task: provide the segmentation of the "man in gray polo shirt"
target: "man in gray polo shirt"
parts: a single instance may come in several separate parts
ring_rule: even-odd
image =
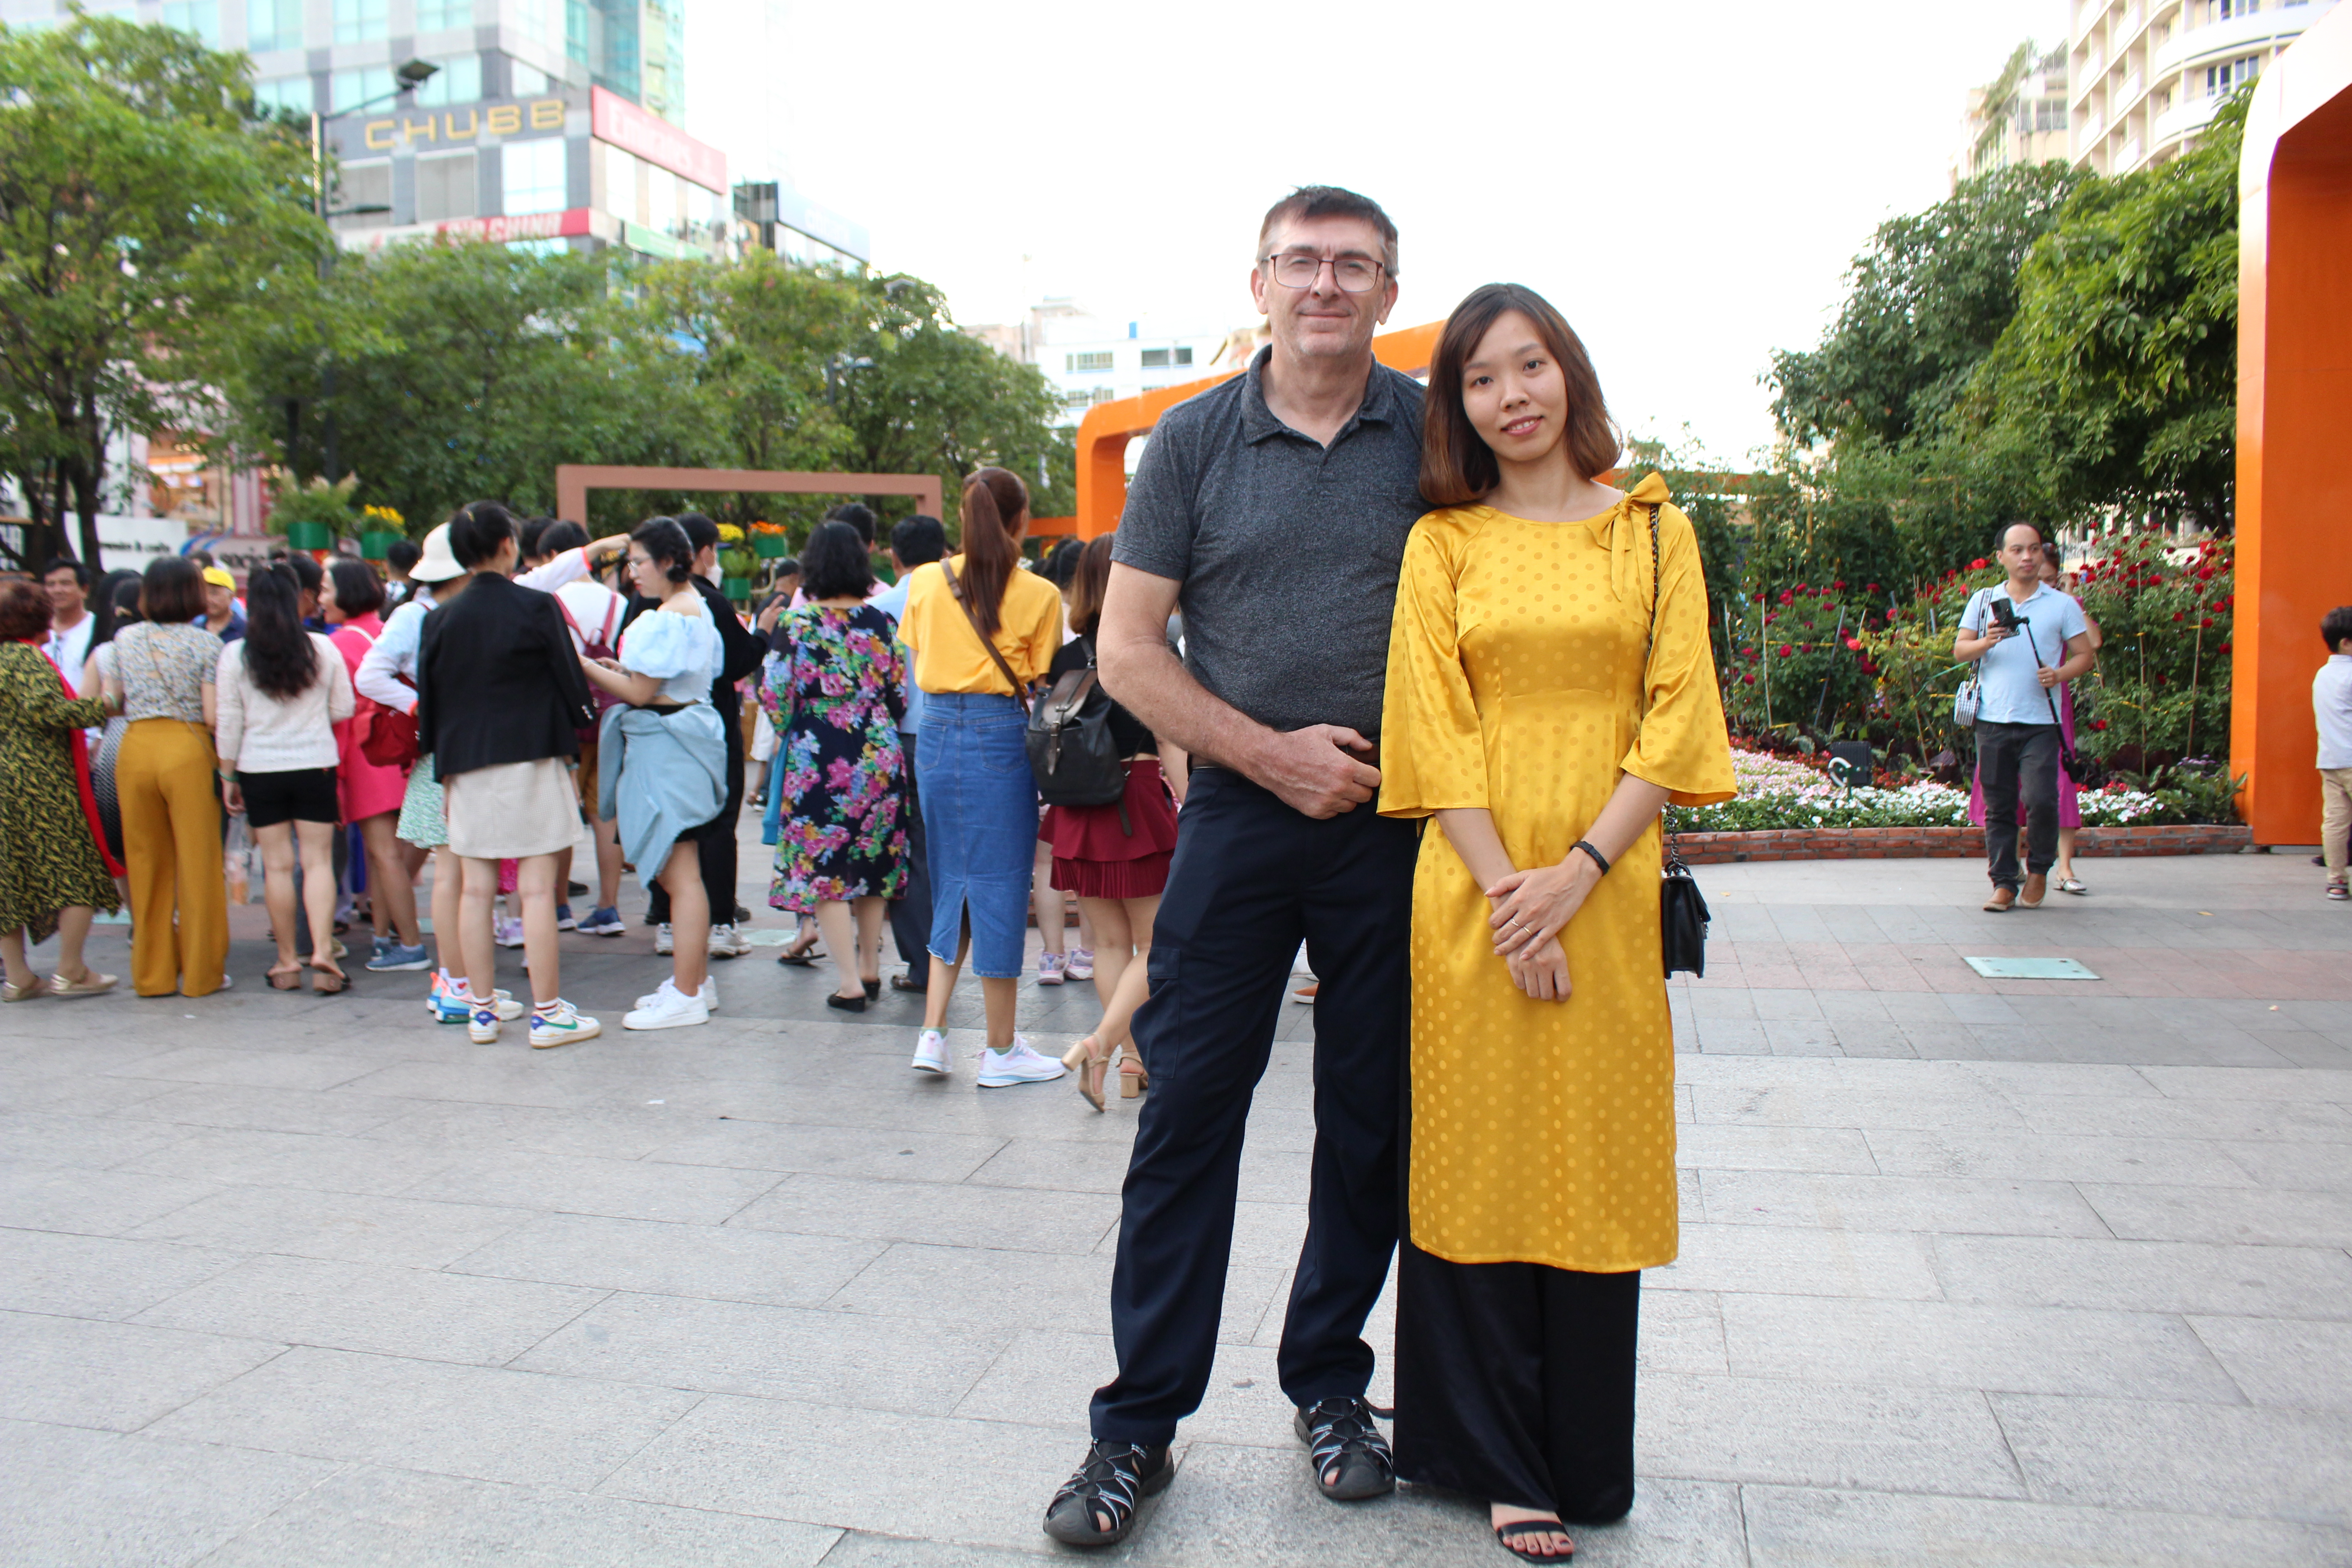
[[[1201,1404],[1214,1360],[1246,1119],[1302,936],[1321,984],[1315,1024],[1316,1134],[1308,1220],[1276,1363],[1320,1489],[1341,1501],[1392,1490],[1391,1452],[1363,1398],[1375,1360],[1360,1331],[1387,1275],[1396,1237],[1398,1125],[1414,833],[1373,810],[1386,656],[1397,578],[1407,533],[1426,509],[1418,493],[1423,390],[1374,359],[1370,341],[1396,301],[1396,229],[1376,204],[1345,190],[1307,186],[1276,205],[1264,221],[1250,285],[1273,337],[1244,374],[1169,410],[1147,447],[1120,521],[1097,643],[1104,686],[1146,724],[1194,757],[1180,837],[1150,949],[1150,993],[1133,1030],[1151,1079],[1126,1180],[1111,1310],[1120,1373],[1094,1396],[1087,1460],[1049,1506],[1045,1529],[1071,1545],[1107,1545],[1126,1536],[1139,1500],[1167,1485],[1175,1426]],[[1169,650],[1164,627],[1180,606],[1186,637],[1182,663]]]
[[[2043,541],[2036,525],[2021,521],[2003,528],[1998,554],[2008,577],[2003,584],[1977,592],[1962,614],[1954,656],[1964,661],[1979,661],[1979,705],[1977,718],[1978,774],[1984,802],[1989,874],[1995,890],[1983,907],[1989,913],[2042,907],[2058,844],[2057,780],[2061,731],[2054,699],[2058,684],[2088,673],[2095,659],[2084,614],[2074,598],[2040,581]],[[2027,865],[2021,894],[2016,826],[2021,788],[2027,817]]]

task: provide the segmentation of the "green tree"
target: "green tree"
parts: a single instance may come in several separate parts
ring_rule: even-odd
[[[1951,197],[1925,212],[1885,222],[1849,270],[1849,292],[1835,324],[1813,350],[1775,353],[1764,381],[1774,389],[1773,413],[1786,437],[1801,445],[1862,437],[1890,445],[1941,432],[1973,373],[1995,344],[2018,307],[2018,269],[2084,177],[2062,163],[2004,168],[1964,182]]]
[[[556,465],[568,462],[709,465],[724,455],[696,374],[696,356],[673,340],[650,331],[626,295],[613,289],[614,266],[604,258],[563,253],[541,256],[497,245],[461,241],[394,247],[374,256],[345,256],[300,308],[254,324],[220,355],[215,375],[229,412],[222,443],[248,455],[269,457],[302,479],[358,474],[354,503],[391,505],[420,533],[470,500],[493,497],[529,510],[552,510]],[[594,499],[600,518],[632,515],[631,499],[600,492]]]
[[[209,51],[182,32],[83,14],[77,5],[60,26],[0,29],[0,463],[17,481],[35,521],[58,528],[66,512],[79,514],[81,554],[98,559],[96,520],[108,494],[107,440],[116,431],[145,431],[184,422],[198,391],[191,374],[203,336],[299,289],[329,238],[309,210],[309,155],[281,127],[254,113],[244,57]]]
[[[2242,92],[2217,111],[2199,146],[2180,158],[2112,179],[2088,179],[2076,189],[2019,274],[2019,307],[1969,389],[1965,421],[1971,429],[2042,451],[2054,505],[2074,518],[2117,509],[2170,519],[2184,515],[2213,530],[2228,531],[2233,515],[2238,236],[2237,170],[2247,98]]]

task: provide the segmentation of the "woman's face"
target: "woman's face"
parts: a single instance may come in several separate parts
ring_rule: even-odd
[[[2053,563],[2045,555],[2040,567],[2039,575],[2041,583],[2053,588],[2063,588],[2063,574],[2057,565]]]
[[[322,582],[319,593],[318,609],[321,616],[329,625],[340,625],[348,620],[348,616],[335,599],[333,579],[331,575]]]
[[[1508,310],[1498,317],[1477,343],[1465,365],[1461,391],[1465,411],[1473,426],[1502,462],[1527,463],[1542,459],[1557,448],[1565,433],[1569,408],[1563,376],[1532,321],[1517,310]]]
[[[633,543],[630,547],[628,561],[631,582],[639,595],[651,599],[666,599],[674,589],[668,579],[667,563],[657,561],[647,553],[644,546]]]

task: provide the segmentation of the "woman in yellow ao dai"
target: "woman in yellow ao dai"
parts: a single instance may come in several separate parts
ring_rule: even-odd
[[[1659,942],[1660,807],[1729,799],[1735,790],[1695,533],[1654,473],[1625,494],[1598,482],[1618,454],[1596,379],[1575,333],[1541,298],[1516,286],[1488,285],[1455,310],[1433,358],[1425,418],[1423,492],[1433,500],[1462,500],[1422,518],[1407,544],[1396,603],[1384,704],[1381,814],[1438,819],[1423,839],[1414,882],[1406,1234],[1400,1261],[1396,1445],[1400,1477],[1488,1498],[1504,1545],[1536,1561],[1571,1549],[1560,1521],[1620,1518],[1632,1504],[1634,1354],[1640,1269],[1673,1261],[1677,1247],[1673,1044]]]

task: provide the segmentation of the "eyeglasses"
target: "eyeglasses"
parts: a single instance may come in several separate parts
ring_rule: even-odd
[[[1339,288],[1348,293],[1366,293],[1377,287],[1383,270],[1383,264],[1359,257],[1346,256],[1331,258],[1295,254],[1281,254],[1261,258],[1261,263],[1270,265],[1274,278],[1285,286],[1301,290],[1314,286],[1323,268],[1329,267]]]

